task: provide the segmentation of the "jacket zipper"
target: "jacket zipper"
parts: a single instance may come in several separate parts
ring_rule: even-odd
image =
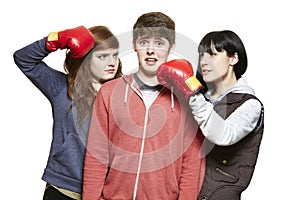
[[[230,178],[235,179],[236,177],[224,171],[217,167],[216,170],[218,172]]]

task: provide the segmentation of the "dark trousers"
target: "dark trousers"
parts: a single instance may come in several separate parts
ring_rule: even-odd
[[[75,200],[63,194],[55,188],[51,186],[48,186],[45,191],[44,193],[43,200]]]

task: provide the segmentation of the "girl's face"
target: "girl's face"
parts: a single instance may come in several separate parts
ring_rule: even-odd
[[[91,66],[91,72],[95,83],[96,82],[106,81],[114,78],[117,72],[118,68],[118,57],[119,49],[114,49],[110,48],[110,49],[94,51],[92,55]]]
[[[167,61],[168,56],[170,52],[170,45],[168,40],[164,38],[160,37],[141,37],[139,36],[136,41],[135,48],[135,50],[137,53],[139,64],[140,71],[142,76],[151,76],[156,75],[156,72],[159,66],[163,63]]]
[[[204,81],[209,83],[227,80],[228,77],[235,77],[234,74],[233,67],[235,63],[236,65],[236,56],[230,57],[227,56],[227,53],[224,49],[220,52],[217,51],[213,45],[212,46],[212,53],[205,52],[200,58],[200,66],[201,68]]]

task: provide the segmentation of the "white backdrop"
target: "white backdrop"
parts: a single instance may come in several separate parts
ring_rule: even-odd
[[[184,35],[197,43],[208,31],[230,29],[237,33],[244,42],[248,54],[249,64],[245,77],[265,106],[265,130],[257,165],[251,184],[242,196],[242,200],[289,199],[296,199],[299,195],[298,182],[300,178],[299,171],[298,138],[299,132],[298,128],[299,120],[296,114],[300,111],[298,102],[299,80],[299,25],[296,21],[300,17],[298,8],[295,1],[258,0],[246,1],[233,0],[195,1],[184,0],[180,1],[158,0],[146,1],[140,0],[88,1],[54,0],[50,1],[32,0],[23,1],[11,0],[1,6],[1,29],[0,33],[1,55],[0,91],[2,92],[0,105],[1,119],[0,129],[1,133],[0,146],[1,159],[0,170],[0,199],[24,199],[37,200],[42,199],[45,184],[41,178],[46,163],[51,141],[52,118],[50,105],[48,101],[21,72],[13,62],[13,53],[18,49],[45,36],[52,31],[57,31],[82,25],[89,27],[95,25],[106,25],[117,35],[131,30],[138,16],[148,11],[162,11],[175,20],[177,32]],[[46,62],[55,69],[63,70],[64,51],[58,51],[46,57]],[[125,73],[135,67],[136,57],[131,61],[129,54],[124,57],[123,62]]]

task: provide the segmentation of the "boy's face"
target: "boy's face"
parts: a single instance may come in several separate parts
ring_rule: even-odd
[[[171,48],[169,42],[166,38],[161,37],[149,36],[138,36],[138,37],[134,46],[135,46],[135,50],[137,53],[139,64],[139,71],[145,75],[147,78],[147,76],[156,75],[156,72],[158,68],[162,63],[166,62]]]

